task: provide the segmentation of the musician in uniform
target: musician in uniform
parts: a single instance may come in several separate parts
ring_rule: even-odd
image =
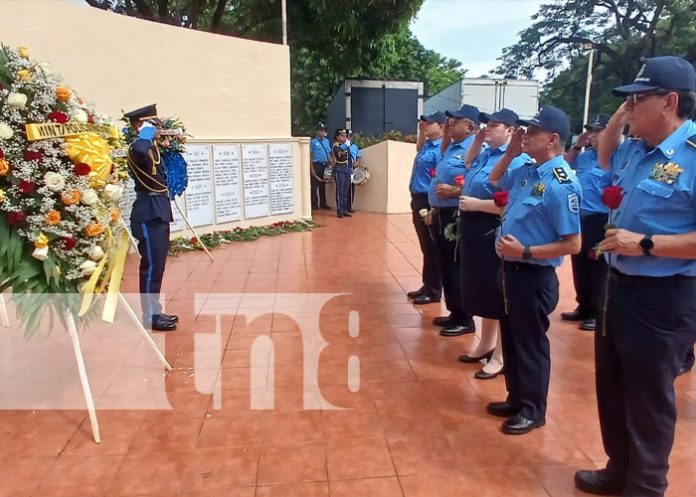
[[[347,140],[347,133],[346,129],[339,129],[335,131],[334,139],[335,141],[332,150],[334,166],[334,176],[336,187],[336,197],[337,217],[341,218],[348,217],[352,217],[349,211],[349,206],[351,191],[351,178],[352,162],[350,149],[346,142]]]

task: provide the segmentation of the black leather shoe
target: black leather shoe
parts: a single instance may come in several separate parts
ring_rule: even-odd
[[[472,364],[478,362],[484,358],[490,360],[494,351],[493,349],[487,353],[481,356],[473,356],[465,355],[459,356],[458,360],[463,363]]]
[[[440,332],[441,336],[449,337],[453,337],[475,332],[475,325],[473,321],[469,323],[464,325],[455,325],[444,327]]]
[[[357,212],[353,209],[350,209],[349,211],[350,213],[354,213]]]
[[[625,487],[625,482],[610,475],[605,468],[600,470],[583,470],[575,472],[575,484],[576,488],[584,492],[599,495],[618,495],[622,493]]]
[[[495,373],[488,373],[481,369],[474,374],[474,378],[480,380],[487,380],[496,378],[499,374],[502,374],[502,370],[499,371]]]
[[[422,294],[418,296],[414,298],[413,297],[412,303],[416,305],[421,305],[440,302],[440,299],[426,294]]]
[[[591,319],[587,319],[582,322],[579,327],[581,330],[590,331],[595,331],[596,329],[596,319],[592,318]]]
[[[344,213],[343,215],[346,217],[351,217],[353,216],[349,213]]]
[[[178,323],[180,321],[179,320],[178,316],[174,315],[163,314],[153,316],[154,319],[159,319],[169,321],[174,323]]]
[[[153,316],[153,319],[151,323],[146,323],[146,329],[148,327],[154,331],[160,331],[164,332],[173,331],[177,329],[176,323],[172,321],[162,318],[158,316]]]
[[[426,293],[426,291],[425,287],[421,287],[421,288],[415,291],[408,292],[407,294],[407,298],[412,299]]]
[[[502,425],[502,432],[506,434],[519,435],[528,433],[535,428],[540,428],[546,424],[545,419],[535,421],[527,418],[519,414],[518,414],[506,420]]]
[[[501,402],[492,402],[488,404],[486,409],[488,413],[492,415],[507,418],[516,415],[519,410],[520,409],[505,401]]]
[[[432,322],[435,326],[441,326],[439,327],[450,326],[454,324],[454,323],[451,317],[452,316],[438,316],[440,317],[435,317]]]
[[[565,321],[582,321],[586,319],[586,315],[585,315],[581,313],[577,310],[570,312],[565,312],[561,313],[561,319]]]

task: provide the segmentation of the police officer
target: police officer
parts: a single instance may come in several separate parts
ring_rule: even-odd
[[[501,286],[506,300],[508,313],[500,321],[508,394],[506,401],[489,403],[487,409],[490,414],[509,418],[502,424],[502,431],[507,434],[523,434],[545,424],[550,368],[550,347],[547,333],[549,326],[548,316],[556,307],[559,296],[559,284],[555,269],[562,261],[562,256],[579,252],[581,244],[579,211],[581,196],[580,185],[563,156],[566,141],[571,134],[568,116],[558,108],[549,105],[542,108],[534,118],[518,123],[528,128],[517,130],[503,157],[496,165],[490,175],[491,182],[509,191],[509,203],[505,210],[496,249],[503,261]],[[504,175],[512,159],[523,151],[535,160]]]
[[[132,235],[138,240],[138,248],[141,258],[139,272],[140,279],[139,286],[144,325],[155,331],[172,331],[176,329],[177,316],[163,314],[159,298],[169,245],[170,224],[172,217],[165,170],[155,140],[157,129],[150,121],[158,118],[155,104],[123,114],[124,118],[129,120],[138,137],[129,147],[127,155],[129,172],[135,183],[136,198],[133,205],[130,219]]]
[[[503,156],[512,137],[519,117],[514,111],[505,108],[492,114],[480,113],[480,121],[487,125],[478,132],[466,155],[467,177],[459,200],[460,216],[460,226],[459,257],[461,273],[460,281],[464,306],[468,313],[482,317],[481,335],[475,340],[471,351],[458,359],[465,363],[475,363],[486,357],[489,362],[473,376],[478,379],[493,379],[499,374],[503,366],[502,347],[498,341],[498,320],[505,316],[503,297],[496,279],[501,263],[495,251],[495,232],[500,224],[500,208],[494,204],[493,195],[499,188],[491,184],[489,175],[495,165]],[[524,153],[512,160],[509,171],[513,171],[531,159]]]
[[[353,216],[349,213],[349,206],[351,191],[351,183],[352,161],[349,147],[346,142],[347,140],[347,130],[342,128],[336,130],[334,137],[334,144],[332,149],[336,190],[336,195],[337,217],[341,218]]]
[[[579,254],[572,256],[573,278],[578,306],[574,311],[561,313],[561,319],[568,321],[581,321],[580,329],[591,331],[595,330],[597,313],[600,306],[602,288],[606,274],[606,263],[603,257],[598,257],[594,248],[604,237],[608,209],[601,199],[604,188],[612,183],[608,172],[599,165],[597,155],[597,143],[611,116],[599,114],[585,127],[587,131],[580,136],[573,147],[565,155],[566,160],[576,172],[577,177],[581,185],[583,194],[580,209],[582,236],[582,246]],[[585,151],[579,153],[584,147]]]
[[[327,136],[326,126],[320,122],[315,129],[315,135],[310,141],[310,154],[311,164],[310,168],[311,180],[311,201],[312,209],[331,210],[327,204],[324,177],[324,173],[331,160],[331,144]]]
[[[441,144],[442,158],[438,163],[428,191],[428,202],[434,209],[432,217],[432,227],[446,304],[450,316],[435,317],[434,324],[442,327],[441,336],[457,336],[475,331],[474,323],[471,315],[466,312],[463,305],[459,277],[459,262],[456,248],[458,201],[466,173],[465,158],[467,150],[472,143],[480,124],[478,107],[466,104],[455,112],[445,111],[448,118],[443,131],[443,140]]]
[[[353,171],[356,167],[360,167],[362,153],[359,147],[353,140],[353,134],[352,130],[348,130],[348,138],[346,143],[348,144],[351,156],[352,166]],[[349,206],[349,213],[356,213],[353,207],[355,198],[356,185],[351,182],[351,192]]]
[[[615,185],[622,187],[625,193],[620,205],[612,214],[609,222],[615,227],[608,230],[599,248],[606,253],[610,268],[606,322],[601,319],[595,337],[596,381],[600,426],[608,461],[605,469],[577,472],[575,482],[580,490],[597,494],[615,494],[627,497],[663,497],[667,486],[668,461],[674,438],[676,419],[674,380],[696,338],[696,126],[689,118],[695,108],[696,72],[689,62],[678,56],[648,58],[632,84],[616,88],[613,93],[626,99],[611,119],[599,144],[599,160],[610,168]],[[627,140],[612,152],[626,123],[636,138]]]
[[[418,128],[418,136],[416,146],[417,153],[414,159],[409,187],[411,198],[412,219],[418,238],[423,257],[422,276],[422,285],[420,289],[407,293],[407,297],[413,300],[413,304],[420,305],[441,301],[442,283],[434,238],[429,225],[431,218],[429,214],[423,217],[422,212],[431,210],[428,200],[428,192],[433,174],[442,156],[440,149],[446,117],[443,112],[438,112],[428,115],[421,115]]]

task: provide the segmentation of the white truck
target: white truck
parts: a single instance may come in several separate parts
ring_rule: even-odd
[[[532,80],[475,78],[464,78],[454,83],[424,102],[423,107],[426,115],[439,111],[449,110],[453,111],[465,104],[476,105],[482,112],[491,113],[504,108],[508,108],[514,111],[523,119],[531,118],[537,113],[539,106],[539,82]]]

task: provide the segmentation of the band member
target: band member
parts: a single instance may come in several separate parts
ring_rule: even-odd
[[[351,191],[351,183],[352,161],[349,147],[346,142],[347,138],[347,131],[344,129],[337,129],[334,138],[334,144],[332,150],[334,166],[334,175],[336,187],[336,195],[337,217],[341,218],[348,217],[352,217],[349,211],[349,207]]]

